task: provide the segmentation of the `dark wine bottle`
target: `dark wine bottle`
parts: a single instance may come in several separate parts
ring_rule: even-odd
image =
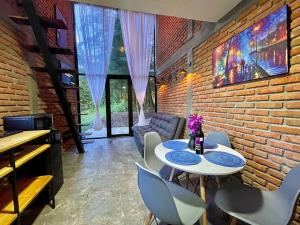
[[[201,124],[198,128],[195,138],[195,148],[196,154],[203,154],[204,152],[203,144],[204,142],[204,134],[202,130],[202,128]]]

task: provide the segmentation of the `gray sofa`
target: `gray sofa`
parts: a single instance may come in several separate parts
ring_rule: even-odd
[[[154,114],[150,121],[149,125],[143,126],[136,126],[132,127],[133,134],[139,150],[142,156],[144,156],[144,134],[151,131],[153,131],[158,132],[163,142],[164,141],[181,138],[180,137],[181,133],[185,123],[185,119],[177,116],[163,113],[158,113]]]

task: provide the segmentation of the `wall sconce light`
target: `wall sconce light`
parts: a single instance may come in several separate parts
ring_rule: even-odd
[[[119,52],[122,54],[124,54],[125,50],[125,47],[124,46],[120,46],[119,48]]]
[[[182,68],[178,71],[178,75],[186,75],[187,73],[187,71],[183,68]]]

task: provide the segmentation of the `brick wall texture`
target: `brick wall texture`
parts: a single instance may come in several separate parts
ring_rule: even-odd
[[[156,39],[157,37],[156,44],[157,46],[156,51],[157,59],[156,63],[158,67],[159,67],[189,39],[188,31],[188,24],[191,23],[192,25],[192,33],[196,33],[201,27],[202,21],[193,21],[186,19],[176,17],[166,16],[161,16],[157,15],[156,34]]]
[[[247,160],[247,164],[241,175],[244,182],[250,185],[265,189],[273,190],[280,186],[285,175],[291,168],[300,163],[300,31],[300,1],[296,0],[270,0],[261,2],[251,7],[240,16],[216,32],[205,41],[193,49],[193,72],[191,76],[192,82],[192,111],[201,113],[204,117],[204,131],[223,131],[229,134],[232,144]],[[287,3],[291,11],[290,18],[290,65],[289,74],[281,76],[218,88],[212,88],[212,50],[223,42],[279,8]],[[158,79],[164,81],[158,88],[158,110],[165,112],[187,117],[186,101],[188,97],[187,90],[187,76],[175,79],[170,68],[159,74]],[[175,30],[183,30],[174,25],[171,38],[164,37],[165,46],[159,37],[157,47],[166,46],[173,38]],[[176,68],[186,63],[186,56],[182,56],[172,67]],[[298,206],[294,224],[299,224],[300,207]],[[158,58],[157,61],[165,61],[169,54],[165,53],[162,59]],[[167,18],[158,18],[157,23],[162,24]],[[158,48],[157,53],[162,52]],[[162,57],[159,53],[156,57]],[[175,47],[179,45],[174,43]]]
[[[0,0],[2,10],[0,20],[0,112],[0,131],[3,130],[2,116],[45,112],[54,114],[54,126],[59,129],[62,134],[67,133],[69,129],[63,114],[54,89],[52,88],[52,84],[50,77],[47,73],[38,73],[31,70],[29,66],[43,66],[44,62],[40,55],[28,52],[21,47],[21,44],[27,43],[29,44],[36,43],[31,28],[24,26],[18,26],[8,19],[7,15],[12,15],[27,16],[21,6],[17,5],[16,0]],[[67,34],[68,40],[68,48],[73,49],[74,42],[73,35],[73,16],[72,12],[73,8],[70,1],[62,0],[36,0],[35,3],[40,15],[46,16],[51,18],[55,18],[55,8],[56,4],[64,16],[66,20],[68,28]],[[73,110],[76,111],[76,90],[67,90],[68,101],[72,103]],[[56,29],[48,29],[49,42],[51,46],[56,46]],[[72,66],[74,66],[74,56],[58,56],[59,59],[62,59]],[[73,139],[65,140],[64,146],[66,150],[73,145]]]

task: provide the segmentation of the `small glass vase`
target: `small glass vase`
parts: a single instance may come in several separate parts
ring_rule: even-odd
[[[195,134],[190,134],[189,137],[190,135],[190,139],[188,143],[188,148],[192,150],[195,150]]]

